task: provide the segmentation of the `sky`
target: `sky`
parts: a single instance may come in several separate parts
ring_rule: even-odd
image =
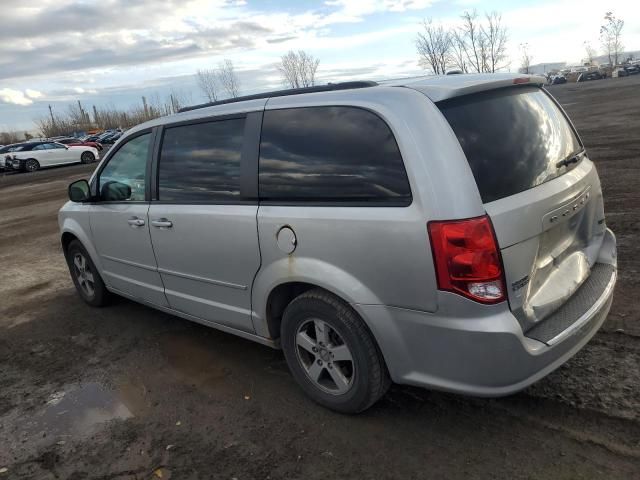
[[[394,78],[424,74],[416,52],[415,39],[423,19],[430,18],[447,26],[456,26],[463,11],[476,9],[479,13],[499,11],[508,30],[510,70],[516,71],[520,63],[519,45],[527,42],[534,63],[559,62],[578,64],[584,56],[584,42],[589,41],[600,51],[598,35],[605,11],[611,11],[624,20],[623,43],[627,50],[640,50],[640,16],[634,0],[608,0],[605,7],[599,0],[545,0],[532,2],[527,0],[357,0],[283,0],[0,0],[0,131],[34,131],[34,120],[48,114],[48,105],[63,115],[70,103],[80,100],[88,110],[92,105],[123,107],[141,103],[141,95],[163,97],[174,91],[188,103],[200,103],[206,100],[197,87],[194,75],[198,69],[214,68],[226,57],[233,61],[240,80],[241,95],[283,87],[276,66],[281,56],[290,50],[304,49],[321,60],[317,74],[318,82]]]

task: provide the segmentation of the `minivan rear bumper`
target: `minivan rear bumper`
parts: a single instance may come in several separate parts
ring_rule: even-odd
[[[464,315],[460,318],[443,313],[429,313],[387,306],[358,305],[354,306],[368,323],[378,341],[392,378],[397,383],[405,384],[479,396],[503,396],[519,391],[545,376],[563,364],[584,346],[602,325],[610,309],[616,277],[616,267],[610,268],[610,278],[600,296],[592,299],[592,306],[568,328],[560,340],[550,345],[525,336],[519,323],[509,310],[492,307],[484,316],[475,318]],[[452,302],[459,302],[459,298],[447,297],[454,294],[443,293],[444,297]]]

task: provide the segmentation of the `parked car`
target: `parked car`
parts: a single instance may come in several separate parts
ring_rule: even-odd
[[[631,64],[624,67],[624,69],[629,75],[634,74],[640,73],[640,65]]]
[[[313,400],[341,412],[362,412],[384,394],[391,381],[473,395],[498,396],[521,390],[563,364],[587,343],[603,323],[610,307],[616,276],[616,240],[606,225],[599,177],[575,129],[558,103],[543,89],[544,77],[499,74],[453,75],[384,83],[354,82],[278,92],[199,106],[134,127],[107,155],[89,181],[80,179],[69,186],[69,202],[58,213],[63,250],[79,296],[90,305],[104,305],[112,292],[176,315],[283,350],[294,378]]]
[[[551,83],[552,85],[561,84],[567,83],[567,80],[565,76],[561,75],[557,75],[552,79]]]
[[[121,132],[117,131],[109,131],[100,136],[99,139],[102,143],[111,144],[115,142],[116,140],[120,138],[121,134]]]
[[[42,168],[71,163],[90,163],[95,161],[98,157],[98,150],[89,146],[68,146],[54,142],[29,142],[21,145],[11,152],[5,163],[6,167],[22,171],[32,172]]]
[[[625,77],[629,76],[629,72],[623,68],[621,67],[619,68],[615,68],[612,73],[612,77]]]
[[[87,141],[76,138],[64,138],[56,142],[64,145],[75,146],[89,146],[94,148],[99,151],[102,151],[104,147],[103,147],[101,143],[92,141]]]
[[[113,144],[114,143],[120,138],[121,138],[122,134],[121,132],[115,132],[114,135],[109,138],[109,143]]]
[[[603,76],[597,71],[593,71],[589,72],[582,73],[578,76],[577,81],[577,82],[581,82],[593,80],[599,80],[603,78]]]
[[[18,143],[14,144],[6,145],[2,147],[0,147],[0,169],[4,169],[7,168],[6,165],[6,161],[12,151],[22,145],[21,143]]]

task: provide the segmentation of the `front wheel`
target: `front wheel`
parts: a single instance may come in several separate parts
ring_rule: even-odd
[[[29,172],[33,172],[38,170],[40,167],[40,165],[38,161],[34,159],[28,159],[25,163],[25,171]]]
[[[78,240],[72,240],[66,251],[65,256],[72,279],[77,291],[83,300],[88,304],[92,306],[102,306],[106,304],[109,298],[109,294],[100,275],[86,250]]]
[[[373,337],[360,317],[345,302],[323,290],[315,289],[304,293],[290,303],[284,313],[281,328],[282,346],[286,360],[293,376],[308,396],[321,405],[342,413],[357,413],[367,409],[383,396],[389,387],[390,381],[385,363]]]
[[[95,157],[93,153],[91,152],[86,151],[82,153],[81,158],[81,162],[85,164],[94,162],[95,161]]]

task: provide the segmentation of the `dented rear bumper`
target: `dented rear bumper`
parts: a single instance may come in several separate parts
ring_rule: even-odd
[[[603,248],[608,250],[601,255],[601,263],[594,265],[592,280],[585,283],[572,298],[575,305],[568,304],[554,328],[547,331],[548,339],[531,330],[525,333],[506,303],[495,306],[481,306],[454,294],[441,292],[438,312],[431,313],[386,306],[358,305],[354,306],[365,319],[378,341],[392,378],[395,382],[478,396],[501,396],[517,392],[545,376],[566,362],[588,342],[604,322],[611,306],[617,271],[615,263],[615,237],[611,234]],[[567,315],[572,313],[578,315],[567,323]]]

